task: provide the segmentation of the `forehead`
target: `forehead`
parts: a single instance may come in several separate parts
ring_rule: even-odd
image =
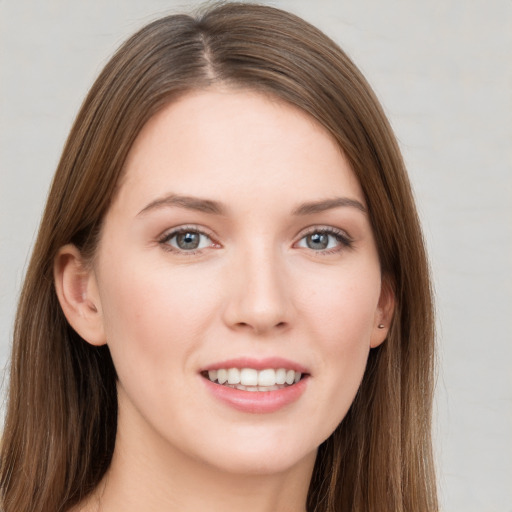
[[[155,194],[170,192],[181,194],[193,194],[222,201],[230,196],[249,200],[260,194],[294,197],[298,201],[310,199],[311,194],[326,197],[348,193],[363,201],[360,186],[343,153],[330,133],[310,116],[299,109],[271,96],[248,90],[221,88],[213,88],[188,93],[159,112],[144,126],[132,147],[127,158],[123,180],[120,186],[120,196],[139,196],[141,201],[154,199]]]

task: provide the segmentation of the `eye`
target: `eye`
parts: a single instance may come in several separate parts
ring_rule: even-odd
[[[191,252],[213,246],[214,244],[211,238],[203,232],[193,228],[181,228],[166,234],[159,242],[169,247],[169,250],[175,250],[181,252]]]
[[[323,229],[316,229],[308,233],[299,240],[297,247],[307,248],[319,252],[323,251],[330,252],[335,252],[344,248],[345,247],[350,247],[353,241],[342,231],[331,228],[325,228]]]

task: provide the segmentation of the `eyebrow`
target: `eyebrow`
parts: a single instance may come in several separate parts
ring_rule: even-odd
[[[332,209],[340,207],[353,207],[367,214],[367,208],[358,200],[346,197],[339,197],[325,200],[301,203],[293,212],[294,215],[309,215],[323,212]]]
[[[170,194],[170,195],[154,200],[144,207],[137,215],[144,215],[150,211],[164,207],[171,207],[175,206],[187,209],[210,214],[221,215],[225,215],[225,208],[217,201],[189,196]],[[359,201],[355,199],[344,197],[338,197],[330,199],[303,203],[293,210],[293,215],[301,216],[319,213],[332,209],[340,207],[353,207],[367,214],[367,208]]]
[[[211,214],[222,215],[226,212],[225,211],[221,204],[212,200],[194,197],[171,194],[170,195],[154,200],[144,207],[137,215],[145,214],[152,210],[158,209],[164,207],[169,207],[176,206],[187,209]]]

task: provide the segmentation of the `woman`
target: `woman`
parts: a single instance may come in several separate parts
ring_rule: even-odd
[[[2,446],[1,478],[4,511],[176,510],[403,511],[435,511],[437,507],[430,439],[433,350],[433,320],[428,270],[421,233],[405,169],[392,132],[368,84],[344,53],[322,33],[296,17],[271,7],[224,3],[198,17],[172,16],[153,22],[128,40],[105,67],[81,108],[56,173],[22,293],[15,329],[9,402]]]

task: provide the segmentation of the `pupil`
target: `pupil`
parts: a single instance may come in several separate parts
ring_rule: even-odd
[[[177,244],[180,249],[195,249],[199,246],[200,236],[198,233],[190,232],[186,232],[177,235]]]
[[[327,248],[328,244],[328,235],[321,233],[315,233],[308,236],[307,239],[307,244],[309,248],[314,249],[323,249]]]

